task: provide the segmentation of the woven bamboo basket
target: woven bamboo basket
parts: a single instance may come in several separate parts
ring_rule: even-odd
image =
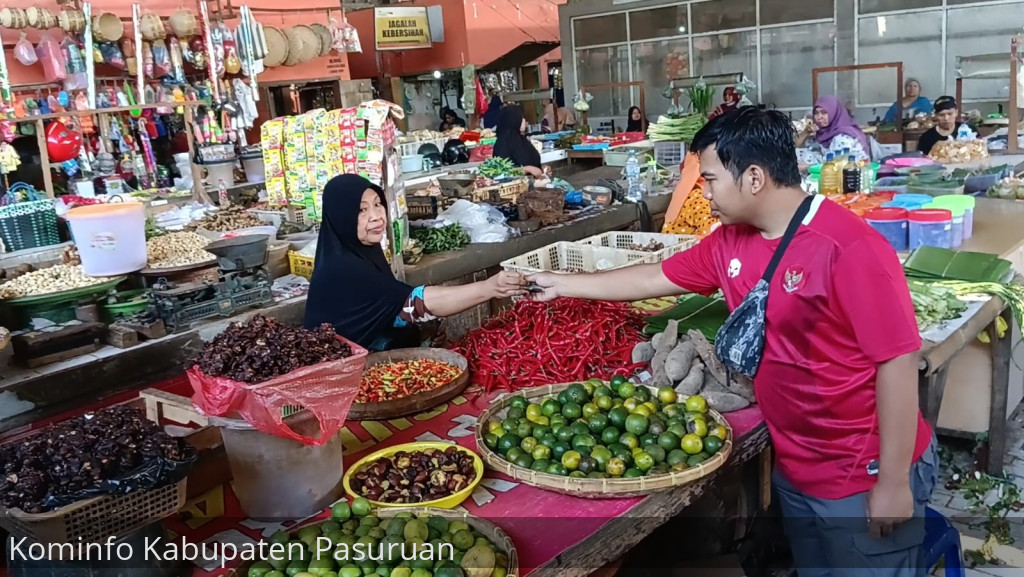
[[[366,369],[376,364],[421,359],[430,359],[448,363],[462,370],[460,375],[448,383],[432,390],[424,391],[403,398],[379,402],[363,403],[352,403],[347,420],[385,420],[418,413],[431,409],[450,400],[460,394],[469,385],[468,361],[462,355],[446,349],[432,348],[410,348],[374,353],[367,357]]]
[[[514,396],[524,396],[529,400],[555,397],[573,383],[561,383],[533,388],[516,394],[503,396],[486,409],[478,418],[475,434],[478,452],[487,465],[493,469],[528,485],[576,497],[617,499],[640,496],[694,482],[713,473],[726,462],[733,448],[733,435],[732,428],[719,412],[709,409],[708,413],[718,422],[724,425],[728,433],[721,450],[709,459],[694,467],[659,475],[630,478],[611,478],[605,479],[575,478],[538,472],[514,465],[486,446],[483,439],[489,420],[502,420]],[[657,389],[646,387],[655,393]]]
[[[508,565],[506,577],[519,577],[520,569],[517,549],[511,538],[498,526],[485,519],[471,515],[467,512],[463,511],[423,507],[391,507],[373,509],[371,513],[379,518],[388,519],[400,514],[427,515],[434,515],[443,517],[451,521],[463,521],[474,530],[485,536],[499,551],[504,553],[508,559]],[[252,562],[246,562],[238,567],[229,571],[226,577],[246,577]],[[328,520],[324,518],[318,518],[292,528],[290,534],[294,537],[302,527],[319,523]]]
[[[475,202],[498,203],[510,203],[515,204],[518,200],[520,196],[528,192],[529,188],[529,182],[525,177],[507,182],[473,189],[471,193],[471,200]]]
[[[267,54],[264,59],[264,65],[268,67],[282,66],[287,59],[289,54],[289,40],[280,29],[268,26],[263,29],[267,47]]]

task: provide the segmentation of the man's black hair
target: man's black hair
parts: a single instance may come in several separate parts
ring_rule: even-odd
[[[763,110],[753,106],[744,106],[716,117],[697,132],[692,143],[693,152],[699,153],[711,146],[715,146],[717,154],[723,164],[737,180],[743,172],[752,165],[760,166],[776,185],[784,187],[798,186],[801,182],[796,155],[792,123],[786,115],[776,110]]]

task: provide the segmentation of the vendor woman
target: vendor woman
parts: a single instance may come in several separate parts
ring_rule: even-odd
[[[958,106],[955,98],[951,96],[941,96],[934,102],[934,108],[937,124],[922,134],[918,141],[917,150],[926,156],[930,154],[934,146],[940,141],[953,140],[958,114]]]
[[[511,161],[515,166],[522,168],[525,173],[537,178],[542,178],[544,174],[541,165],[541,159],[540,154],[526,135],[527,123],[524,117],[522,108],[517,105],[509,105],[502,108],[498,118],[496,134],[496,141],[493,148],[493,156],[504,158]]]
[[[416,325],[436,318],[457,314],[495,298],[504,298],[525,294],[525,281],[520,273],[504,271],[484,281],[458,286],[412,286],[395,279],[380,245],[389,225],[384,190],[359,175],[346,174],[333,178],[323,190],[323,216],[306,307],[304,325],[310,329],[325,323],[331,324],[338,334],[372,351],[420,346]]]
[[[869,161],[871,148],[869,139],[834,95],[827,95],[819,98],[813,109],[812,123],[808,123],[807,128],[796,136],[796,142],[799,166],[803,169],[810,165],[824,163],[827,154],[853,156],[855,161]]]
[[[917,79],[911,78],[906,81],[904,88],[904,95],[901,102],[903,116],[912,118],[918,114],[931,114],[933,109],[932,103],[925,97],[921,95],[922,89],[920,82]],[[886,113],[883,122],[887,124],[897,124],[897,103],[893,103]]]

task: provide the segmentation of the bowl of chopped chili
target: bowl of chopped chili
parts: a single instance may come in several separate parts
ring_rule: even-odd
[[[468,361],[464,356],[446,349],[430,348],[409,348],[374,353],[368,356],[362,378],[359,392],[348,414],[348,420],[385,420],[418,413],[431,409],[454,398],[466,388],[469,382]]]

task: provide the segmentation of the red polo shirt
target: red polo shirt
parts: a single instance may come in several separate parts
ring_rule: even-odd
[[[866,472],[867,463],[879,458],[879,436],[876,405],[877,365],[920,349],[921,341],[906,281],[896,254],[884,238],[853,213],[819,195],[780,262],[769,291],[764,355],[754,382],[758,403],[765,417],[776,452],[776,467],[796,488],[816,498],[839,499],[870,490],[877,480]],[[762,276],[780,239],[766,240],[752,226],[721,226],[693,248],[676,255],[662,263],[665,275],[684,290],[707,295],[721,288],[730,310],[734,310]],[[922,455],[931,441],[931,429],[919,412],[914,460]]]

